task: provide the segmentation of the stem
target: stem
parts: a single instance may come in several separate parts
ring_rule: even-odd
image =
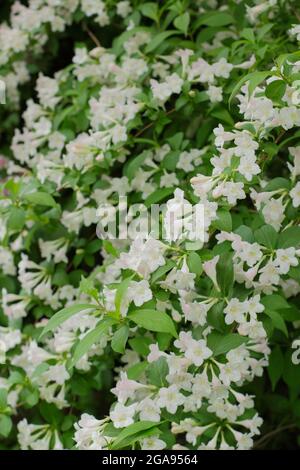
[[[101,45],[98,39],[95,35],[88,27],[86,24],[87,23],[84,23],[83,28],[88,34],[89,36],[97,47],[101,47]]]
[[[280,427],[266,434],[254,444],[254,448],[260,447],[264,442],[266,440],[273,436],[278,434],[286,430],[295,428],[297,426],[294,422],[294,424],[290,424],[285,426]]]

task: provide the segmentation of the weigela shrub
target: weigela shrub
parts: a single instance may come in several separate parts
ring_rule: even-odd
[[[2,145],[0,253],[1,266],[0,389],[0,431],[2,448],[47,449],[247,449],[269,444],[268,432],[285,445],[286,431],[299,429],[300,359],[300,265],[300,128],[300,12],[296,1],[201,1],[171,0],[163,2],[80,0],[30,0],[27,6],[15,1],[0,30],[0,75],[6,86],[6,104],[1,112],[20,117],[23,100],[30,91],[19,127],[13,118],[2,125],[13,136],[9,145]],[[127,197],[129,221],[137,236],[139,213],[155,204],[167,203],[158,223],[161,236],[99,237],[98,225],[105,229],[120,216],[119,197]],[[51,74],[45,75],[48,46],[64,32],[71,40],[77,30],[73,56],[63,69],[54,67],[60,48],[51,47]],[[188,228],[180,235],[190,215],[182,216],[183,206],[191,211],[200,203],[204,213],[204,238],[199,241]],[[23,94],[22,84],[36,82]]]

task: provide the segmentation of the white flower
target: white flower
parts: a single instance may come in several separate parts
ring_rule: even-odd
[[[180,93],[183,84],[183,80],[175,73],[167,76],[164,82],[159,83],[157,80],[153,79],[150,80],[150,84],[153,95],[155,99],[159,101],[159,103],[164,104],[173,93],[178,94]]]
[[[165,448],[166,447],[166,443],[162,440],[160,439],[156,436],[152,436],[144,439],[140,442],[142,451],[143,450],[161,450]]]
[[[300,206],[300,182],[298,182],[295,186],[290,192],[290,197],[291,195],[293,207],[297,208],[298,207]]]
[[[120,378],[117,383],[115,388],[111,389],[112,393],[117,396],[119,402],[123,404],[125,404],[128,399],[132,397],[137,390],[147,387],[146,385],[140,384],[137,382],[133,380],[128,379],[126,372],[121,372],[121,374]]]
[[[260,269],[259,274],[260,272],[259,282],[263,284],[264,285],[273,284],[277,285],[279,282],[280,278],[279,274],[279,270],[278,268],[273,261],[269,261],[264,267]]]
[[[128,426],[134,422],[133,418],[136,412],[136,405],[134,404],[129,406],[125,406],[120,403],[117,403],[114,408],[110,413],[110,417],[116,429],[117,428],[123,428]]]
[[[202,365],[205,360],[212,355],[212,351],[207,347],[206,342],[205,340],[198,340],[198,341],[191,339],[189,343],[185,352],[185,357],[191,361],[192,363],[198,367]]]
[[[198,174],[198,175],[192,178],[191,180],[191,184],[194,190],[195,194],[201,198],[205,198],[209,195],[208,194],[213,188],[217,181],[212,178],[213,177]]]
[[[259,165],[257,165],[255,157],[248,157],[244,158],[241,158],[240,163],[238,167],[238,171],[248,180],[246,181],[251,181],[253,177],[254,176],[260,173],[261,169],[260,169]]]
[[[156,401],[149,398],[146,398],[140,402],[137,409],[140,413],[139,416],[141,421],[142,420],[158,422],[160,421],[160,408]]]
[[[172,385],[168,388],[164,387],[160,388],[158,396],[157,403],[160,408],[166,408],[167,411],[172,414],[176,413],[177,408],[183,404],[184,402],[185,397],[178,390],[176,386],[177,385]]]
[[[216,256],[210,260],[203,263],[203,268],[208,277],[212,280],[215,287],[219,290],[219,287],[217,281],[217,274],[216,267],[218,262],[220,258],[218,254],[217,256]]]
[[[230,73],[233,68],[233,65],[227,62],[228,61],[224,58],[220,58],[218,62],[215,62],[212,66],[213,71],[216,76],[218,77],[229,78]]]
[[[267,201],[262,211],[266,223],[271,225],[277,230],[279,230],[284,219],[285,215],[285,209],[281,199],[276,199],[272,198],[268,201]]]
[[[222,89],[221,87],[217,87],[213,85],[210,85],[208,88],[207,93],[211,102],[213,103],[216,102],[221,102],[223,98],[222,93]]]
[[[250,316],[251,317],[256,318],[256,314],[264,311],[264,305],[260,303],[260,295],[254,295],[254,296],[245,301],[244,302],[244,306],[245,312],[249,314]]]
[[[296,256],[296,249],[293,247],[288,247],[290,248],[276,250],[276,257],[274,261],[274,266],[278,267],[279,269],[278,270],[280,274],[287,274],[289,271],[291,266],[293,266],[294,267],[298,265],[298,260]]]
[[[76,443],[76,447],[80,450],[101,450],[106,449],[111,439],[112,438],[103,435],[103,428],[107,422],[107,419],[102,420],[98,420],[91,415],[85,413],[81,415],[80,420],[74,425],[75,429],[74,439]]]
[[[233,323],[233,322],[242,323],[245,321],[245,307],[246,307],[244,303],[235,298],[232,298],[228,303],[224,310],[225,316],[225,323],[229,325]]]
[[[117,12],[121,17],[125,18],[131,13],[132,9],[132,8],[129,1],[125,0],[124,0],[117,3]]]
[[[147,280],[143,280],[138,282],[134,281],[131,281],[129,287],[127,291],[127,297],[129,301],[133,301],[136,306],[140,306],[144,304],[146,302],[152,299],[152,292],[150,288],[149,283]]]

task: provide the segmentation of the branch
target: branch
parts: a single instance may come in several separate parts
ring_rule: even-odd
[[[294,423],[295,424],[291,424],[284,426],[280,427],[266,434],[260,439],[257,441],[256,442],[253,447],[254,449],[261,446],[264,442],[266,440],[273,436],[278,434],[286,430],[294,428],[298,426]]]

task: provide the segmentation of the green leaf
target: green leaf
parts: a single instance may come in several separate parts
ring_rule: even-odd
[[[91,310],[91,309],[95,310],[97,307],[96,305],[88,304],[78,304],[71,306],[63,309],[59,311],[51,318],[50,319],[47,324],[44,328],[41,334],[40,338],[41,338],[46,334],[51,331],[52,331],[75,314],[79,313],[81,311],[87,310]]]
[[[278,235],[275,229],[270,225],[265,225],[260,228],[254,232],[255,241],[267,248],[272,249],[276,248],[277,243]]]
[[[149,354],[150,350],[149,346],[152,342],[150,338],[144,337],[134,337],[129,340],[130,347],[140,355],[145,357]]]
[[[37,205],[49,206],[50,207],[56,207],[57,205],[55,201],[51,195],[47,193],[36,191],[38,192],[31,193],[24,195],[24,199],[30,203]]]
[[[149,364],[149,365],[146,372],[147,377],[150,383],[151,384],[156,386],[160,388],[165,386],[167,385],[166,378],[167,374],[168,376],[169,370],[168,365],[166,360],[164,357],[160,357],[159,359]]]
[[[170,260],[163,266],[161,266],[152,274],[151,278],[151,282],[152,284],[155,283],[161,278],[175,266],[176,266],[176,263],[174,261]]]
[[[224,315],[225,301],[221,301],[212,306],[209,311],[207,315],[207,320],[208,324],[218,331],[223,332],[225,327]]]
[[[144,373],[148,366],[149,365],[147,361],[142,361],[144,362],[139,362],[131,366],[127,369],[127,375],[128,379],[133,380],[138,380],[140,376]]]
[[[31,376],[32,381],[37,378],[49,369],[50,365],[48,363],[44,362],[42,362],[35,368],[33,374]]]
[[[12,419],[8,416],[4,414],[0,414],[0,435],[4,437],[5,439],[9,435],[12,428]]]
[[[271,310],[288,309],[290,306],[286,299],[283,297],[277,294],[272,294],[266,296],[262,298],[260,302],[267,308]]]
[[[38,390],[34,387],[33,386],[29,386],[24,388],[23,388],[20,394],[20,401],[25,404],[27,408],[31,408],[35,406],[39,402],[40,398]]]
[[[25,211],[21,208],[17,207],[13,207],[10,211],[7,223],[8,228],[11,230],[21,231],[23,228],[25,224]]]
[[[228,253],[221,254],[216,268],[217,272],[217,283],[220,288],[222,293],[227,296],[232,288],[234,281],[234,274],[233,267],[232,254]]]
[[[300,245],[300,226],[294,226],[286,229],[282,232],[279,235],[278,239],[277,248],[285,248],[294,247],[298,248]]]
[[[290,308],[280,309],[277,310],[284,320],[285,321],[293,322],[298,321],[300,320],[300,311],[297,307],[293,306],[288,307]]]
[[[285,354],[284,362],[284,366],[282,376],[284,382],[288,385],[289,389],[290,398],[291,402],[295,402],[296,398],[299,402],[300,385],[300,381],[299,366],[292,363],[290,351]]]
[[[111,450],[115,450],[121,447],[122,447],[122,441],[124,442],[126,438],[126,445],[128,446],[129,445],[136,440],[138,435],[143,431],[148,430],[152,428],[154,428],[158,426],[158,422],[146,421],[141,421],[137,422],[130,425],[118,433],[118,436],[113,443],[110,448]],[[128,441],[127,438],[132,438],[132,440]]]
[[[282,80],[275,80],[273,81],[267,85],[265,92],[266,97],[274,101],[279,101],[284,96],[286,88],[286,83]]]
[[[98,299],[99,295],[98,289],[95,288],[93,280],[89,278],[86,278],[82,277],[80,282],[79,287],[80,291],[85,294],[90,296],[96,300]]]
[[[165,31],[155,35],[153,38],[146,47],[145,50],[146,54],[147,54],[153,51],[162,43],[169,37],[175,35],[180,34],[180,32],[175,30],[168,30],[170,31]]]
[[[148,208],[153,204],[155,204],[162,201],[163,200],[167,199],[166,198],[174,193],[175,188],[160,188],[148,196],[144,202],[145,206]]]
[[[139,7],[139,8],[142,14],[147,17],[157,22],[158,20],[158,4],[154,2],[148,2],[143,4]]]
[[[234,121],[230,114],[227,110],[220,106],[219,106],[215,108],[210,112],[210,115],[214,117],[220,121],[230,126],[232,126],[234,125]]]
[[[246,28],[241,31],[241,36],[248,40],[249,41],[253,43],[255,43],[255,37],[253,29],[249,28]]]
[[[121,316],[121,307],[122,301],[126,294],[131,281],[133,276],[130,276],[122,281],[118,286],[116,291],[115,300],[115,306],[117,315]]]
[[[132,159],[125,165],[124,170],[124,175],[128,177],[128,179],[132,179],[138,170],[146,159],[148,157],[151,155],[149,151],[147,149],[136,157]]]
[[[290,62],[296,62],[299,58],[300,60],[300,51],[295,51],[297,52],[281,54],[276,60],[276,62],[279,68],[288,60]]]
[[[0,388],[0,410],[4,410],[6,408],[7,404],[7,390],[3,389],[5,388]]]
[[[254,242],[254,235],[252,231],[248,226],[242,225],[240,226],[233,232],[241,236],[242,240],[252,243]]]
[[[284,367],[284,358],[282,354],[281,350],[279,346],[276,346],[271,352],[269,359],[268,373],[272,386],[272,390],[274,391],[277,383],[280,378],[282,375]]]
[[[117,329],[112,339],[111,345],[113,350],[118,353],[123,354],[124,354],[125,350],[125,348],[128,338],[129,333],[129,329],[127,325],[124,325]]]
[[[280,189],[285,189],[289,190],[290,188],[290,181],[285,178],[279,177],[275,178],[274,178],[264,187],[264,191],[268,192],[270,191],[274,191]],[[265,150],[271,157],[270,153],[270,149],[264,148],[264,152]],[[278,146],[276,146],[276,154],[278,150]]]
[[[257,71],[255,72],[248,73],[248,74],[241,78],[234,88],[230,96],[229,101],[229,107],[230,105],[232,100],[244,84],[249,81],[249,95],[251,96],[256,87],[261,83],[268,77],[274,73],[271,71]]]
[[[220,334],[216,333],[211,333],[208,337],[207,343],[209,348],[213,351],[213,355],[216,356],[223,354],[225,354],[230,351],[237,348],[243,344],[247,343],[248,338],[241,336],[236,333],[231,333],[224,336]]]
[[[71,368],[89,351],[93,344],[100,340],[108,331],[111,326],[116,323],[116,320],[106,317],[98,323],[96,327],[84,336],[82,340],[80,340],[75,349],[69,365]]]
[[[172,336],[177,337],[177,334],[174,323],[168,314],[154,310],[150,309],[142,309],[140,310],[136,310],[128,314],[129,319],[141,327],[151,331],[160,332],[170,333]]]
[[[217,212],[218,219],[213,222],[213,226],[219,230],[229,232],[233,231],[232,230],[232,219],[231,214],[229,210],[221,209],[220,208]]]
[[[192,252],[188,254],[187,259],[187,263],[189,270],[197,275],[201,275],[203,271],[202,262],[200,257],[196,252]]]
[[[202,25],[210,26],[212,27],[216,27],[225,26],[233,23],[234,19],[229,13],[217,11],[211,11],[213,12],[209,12],[200,14],[200,18],[196,21],[195,25],[195,29]]]
[[[190,21],[190,16],[188,12],[186,12],[181,15],[177,17],[174,21],[174,25],[177,29],[181,31],[186,35],[187,35],[189,25]]]
[[[265,314],[271,318],[273,326],[277,329],[281,331],[288,337],[288,333],[287,328],[285,324],[285,322],[281,315],[277,311],[273,310],[265,309]]]

